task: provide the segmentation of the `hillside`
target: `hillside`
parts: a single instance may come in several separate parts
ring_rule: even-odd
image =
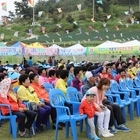
[[[41,17],[36,16],[35,14],[35,21],[41,26],[31,26],[32,22],[32,19],[16,18],[13,23],[9,22],[3,26],[0,27],[0,33],[4,35],[4,39],[1,39],[1,41],[6,42],[8,42],[8,45],[12,44],[18,41],[21,41],[25,43],[40,42],[48,46],[54,43],[56,43],[62,46],[68,46],[76,43],[79,42],[85,46],[95,46],[106,40],[112,40],[116,41],[121,42],[127,41],[135,39],[140,39],[140,25],[136,20],[133,24],[131,20],[133,17],[135,21],[136,19],[133,14],[127,15],[124,12],[128,10],[127,6],[116,5],[112,5],[111,8],[111,16],[108,20],[108,14],[103,12],[101,8],[97,9],[100,10],[99,13],[95,12],[95,16],[96,22],[92,22],[91,20],[92,14],[90,10],[89,9],[85,9],[80,11],[76,10],[72,12],[63,12],[61,13],[55,12],[55,14],[49,14],[43,13]],[[138,6],[132,5],[133,9],[138,10]],[[42,33],[42,27],[45,27],[45,33]],[[29,35],[29,30],[32,30],[32,36],[30,33]],[[14,33],[18,31],[18,36]],[[117,16],[115,15],[118,14]]]

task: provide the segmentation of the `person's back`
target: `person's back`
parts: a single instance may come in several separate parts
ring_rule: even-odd
[[[33,67],[33,64],[32,57],[30,56],[27,62],[27,64],[31,67]]]

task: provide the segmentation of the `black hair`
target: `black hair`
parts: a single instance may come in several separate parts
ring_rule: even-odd
[[[25,63],[24,68],[26,68],[30,67],[27,63],[26,65]]]
[[[33,73],[29,75],[30,82],[33,82],[31,81],[35,79],[34,78],[38,75],[34,73]]]
[[[67,66],[67,69],[69,72],[72,67],[75,67],[71,64]]]
[[[14,71],[18,66],[17,64],[14,64],[13,67]]]
[[[68,77],[69,73],[67,70],[61,70],[60,73],[60,78],[64,79]]]
[[[29,59],[32,59],[32,56],[30,56]]]
[[[87,67],[84,66],[81,68],[83,72],[86,72],[87,71]]]
[[[118,71],[119,75],[121,72],[126,72],[125,69],[119,69]]]
[[[55,70],[49,70],[49,74],[48,72],[49,77],[53,76],[57,73],[56,72]]]
[[[0,73],[4,73],[2,72],[7,71],[7,69],[3,68],[1,68],[0,71]]]
[[[34,71],[30,69],[25,69],[25,74],[29,75],[30,72],[33,72],[34,74]]]
[[[39,68],[38,70],[38,74],[41,75],[43,70],[47,71],[46,70],[45,68]]]
[[[76,67],[74,70],[74,74],[76,77],[78,73],[79,75],[79,73],[82,69],[80,67]]]
[[[65,65],[61,65],[59,68],[59,70],[63,70],[64,66]]]
[[[20,75],[19,80],[19,82],[22,86],[22,83],[26,81],[27,78],[28,80],[29,76],[26,74],[22,74],[24,75]]]
[[[56,70],[56,77],[59,78],[60,78],[60,74],[61,70]]]

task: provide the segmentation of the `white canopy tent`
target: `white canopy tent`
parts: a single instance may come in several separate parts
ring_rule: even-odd
[[[104,48],[113,47],[117,47],[121,45],[122,44],[117,42],[111,41],[107,41],[97,46],[99,48]]]
[[[60,45],[53,44],[53,45],[49,47],[54,48],[63,49],[65,49],[59,46]]]
[[[140,42],[137,40],[131,40],[133,41],[126,42],[121,44],[119,47],[125,47],[136,46],[140,46]]]

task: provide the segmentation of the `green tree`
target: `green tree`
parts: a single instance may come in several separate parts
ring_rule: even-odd
[[[29,7],[28,5],[28,1],[26,0],[22,0],[21,2],[17,2],[17,1],[14,2],[15,6],[15,12],[17,16],[19,16],[23,15],[23,18],[28,19],[26,18],[31,18],[33,16],[32,13],[32,7]]]

